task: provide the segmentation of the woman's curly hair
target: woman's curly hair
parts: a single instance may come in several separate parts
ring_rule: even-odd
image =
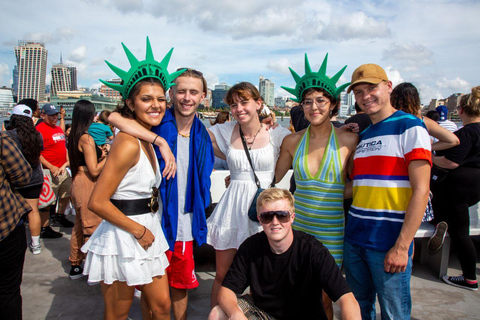
[[[32,168],[35,168],[40,162],[39,158],[42,150],[43,141],[41,135],[35,128],[32,119],[28,117],[19,115],[11,115],[9,127],[11,129],[16,129],[19,138],[21,142],[24,157],[28,161]]]

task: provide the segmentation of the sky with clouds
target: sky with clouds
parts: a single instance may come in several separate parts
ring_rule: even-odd
[[[260,74],[275,82],[276,96],[288,95],[280,86],[295,86],[288,67],[292,67],[300,75],[304,75],[304,53],[308,54],[312,69],[318,69],[326,53],[329,53],[327,75],[332,76],[345,65],[349,65],[338,83],[347,83],[356,67],[367,62],[382,65],[395,85],[404,81],[412,82],[419,89],[423,103],[428,103],[430,99],[446,97],[455,92],[469,93],[471,87],[480,84],[480,0],[432,1],[303,0],[169,0],[39,0],[3,1],[0,13],[0,85],[12,86],[12,69],[16,63],[13,49],[21,39],[44,41],[48,54],[47,85],[50,80],[50,65],[59,62],[62,53],[63,62],[76,65],[78,70],[78,84],[84,87],[100,87],[99,79],[109,79],[117,76],[105,65],[104,59],[125,70],[130,66],[121,46],[122,41],[141,61],[145,55],[145,37],[149,36],[156,59],[161,60],[171,47],[175,48],[169,67],[170,73],[179,67],[193,67],[204,73],[211,88],[222,81],[232,85],[240,81],[249,81],[257,85]]]

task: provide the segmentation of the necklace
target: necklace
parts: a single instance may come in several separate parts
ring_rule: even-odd
[[[182,134],[181,132],[177,131],[179,135],[185,138],[189,138],[190,137],[190,133],[186,134]]]
[[[253,137],[251,142],[250,143],[244,135],[240,125],[239,124],[239,129],[241,137],[244,140],[248,147],[248,151],[249,149],[250,151],[254,143],[256,138],[262,127],[262,124],[260,124],[260,126],[258,130],[254,136]]]

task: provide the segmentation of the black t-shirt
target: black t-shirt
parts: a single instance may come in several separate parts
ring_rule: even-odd
[[[337,301],[341,296],[351,291],[336,264],[333,257],[323,245],[312,236],[300,231],[293,230],[294,238],[292,245],[285,253],[278,255],[272,252],[264,232],[253,235],[242,243],[224,280],[222,285],[240,295],[249,285],[255,305],[278,319],[327,319],[322,305],[322,288],[333,301]]]
[[[480,123],[472,123],[466,125],[462,128],[453,133],[458,137],[460,141],[459,145],[449,149],[437,152],[438,156],[444,155],[447,159],[452,161],[464,167],[480,168]]]
[[[357,114],[356,114],[346,120],[345,119],[345,124],[352,123],[357,123],[359,126],[359,134],[362,132],[372,124],[370,117],[367,114],[363,113],[359,113]]]

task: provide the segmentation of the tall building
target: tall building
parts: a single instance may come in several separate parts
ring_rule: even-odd
[[[58,94],[58,92],[71,91],[71,79],[70,70],[64,65],[61,63],[59,64],[54,64],[51,69],[51,95],[53,96]]]
[[[18,46],[14,48],[17,63],[18,79],[18,100],[26,98],[32,98],[41,101],[45,101],[45,86],[47,66],[47,58],[48,52],[45,48],[43,42],[27,41],[19,41]]]
[[[71,66],[67,66],[70,72],[71,82],[71,91],[75,91],[78,90],[77,75],[77,70],[75,66],[69,65]]]
[[[9,110],[10,109],[15,105],[13,94],[13,89],[4,86],[0,88],[0,108]]]
[[[13,72],[13,92],[15,96],[18,96],[18,70],[17,65],[14,65]]]
[[[204,108],[210,108],[212,99],[212,91],[211,89],[207,89],[207,93],[205,97],[201,102],[201,106],[202,104]]]
[[[212,92],[212,106],[215,110],[216,109],[228,107],[227,105],[224,101],[226,94],[230,88],[230,86],[225,83],[221,83],[221,84],[215,86],[215,88]]]
[[[453,112],[455,111],[457,106],[460,105],[460,101],[461,99],[464,94],[462,93],[454,93],[447,98],[446,106],[447,106],[449,112]]]
[[[102,84],[99,91],[100,92],[102,96],[115,100],[120,100],[123,98],[122,97],[119,91],[118,91],[106,86],[107,85]],[[107,82],[118,84],[121,84],[122,79],[111,79]]]
[[[268,79],[266,79],[262,76],[260,76],[259,79],[259,89],[260,95],[263,99],[266,104],[270,107],[274,107],[275,105],[274,90],[274,83]]]

